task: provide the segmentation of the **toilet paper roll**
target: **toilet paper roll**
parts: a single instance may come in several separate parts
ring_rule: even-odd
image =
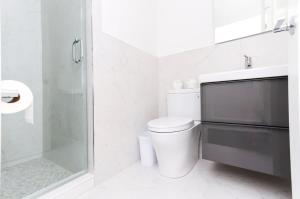
[[[18,81],[12,80],[2,80],[0,84],[1,92],[1,96],[2,96],[0,104],[0,112],[3,114],[10,114],[17,113],[23,111],[25,111],[25,118],[27,122],[32,123],[33,123],[33,94],[29,87],[23,83]],[[8,98],[10,96],[14,96],[11,101],[7,102],[2,100],[3,97],[6,97],[7,94]]]

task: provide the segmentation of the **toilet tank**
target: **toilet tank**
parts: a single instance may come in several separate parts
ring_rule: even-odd
[[[196,121],[200,121],[201,119],[200,92],[200,88],[196,89],[190,89],[172,90],[168,92],[167,101],[168,112],[168,116],[173,117],[181,117],[190,118]]]

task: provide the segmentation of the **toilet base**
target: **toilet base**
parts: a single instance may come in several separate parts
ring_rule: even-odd
[[[188,130],[170,133],[164,133],[150,132],[152,140],[153,145],[156,152],[158,164],[159,171],[161,175],[166,177],[173,178],[178,178],[186,176],[193,168],[197,162],[199,158],[200,129],[200,124],[195,124],[192,128],[188,129]]]

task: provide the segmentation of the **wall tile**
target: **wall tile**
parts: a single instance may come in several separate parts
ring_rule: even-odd
[[[94,74],[95,96],[95,168],[96,180],[98,183],[108,178],[134,163],[139,159],[137,136],[146,130],[146,125],[148,121],[157,117],[158,104],[157,101],[158,64],[156,58],[126,44],[110,36],[97,31],[97,43],[94,47]]]

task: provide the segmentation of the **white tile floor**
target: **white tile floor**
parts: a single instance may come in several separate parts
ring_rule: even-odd
[[[201,159],[190,174],[183,178],[179,179],[169,179],[159,175],[157,168],[147,168],[143,167],[138,163],[127,169],[118,175],[114,177],[85,194],[79,199],[97,199],[101,198],[106,199],[291,199],[290,183],[278,178],[228,166],[217,164],[207,161]]]

